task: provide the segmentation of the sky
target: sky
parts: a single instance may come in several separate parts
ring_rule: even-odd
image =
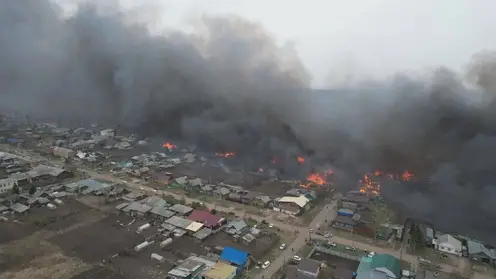
[[[294,45],[304,64],[313,77],[312,86],[316,88],[324,88],[339,85],[351,80],[370,78],[383,78],[397,72],[428,70],[442,65],[461,72],[474,53],[486,49],[491,50],[496,49],[496,2],[489,0],[418,0],[414,1],[382,0],[351,0],[345,1],[339,0],[249,0],[119,0],[125,8],[135,8],[146,15],[152,29],[177,28],[187,30],[194,18],[203,14],[235,14],[260,23],[281,44],[290,43]],[[77,0],[55,0],[67,7]]]

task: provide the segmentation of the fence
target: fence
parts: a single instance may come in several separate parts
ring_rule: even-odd
[[[315,251],[328,254],[339,257],[355,261],[360,261],[362,257],[363,256],[353,255],[331,249],[326,248],[321,246],[315,246],[314,250],[312,250],[312,255]]]

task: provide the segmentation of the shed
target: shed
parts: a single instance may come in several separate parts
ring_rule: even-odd
[[[213,231],[207,228],[203,228],[197,232],[193,234],[193,238],[194,237],[200,240],[204,240],[205,239],[213,233]]]
[[[184,229],[185,229],[193,222],[184,218],[182,218],[177,216],[173,216],[171,217],[165,221],[167,223],[179,228]]]
[[[29,211],[29,207],[19,203],[17,203],[13,204],[10,208],[12,210],[17,213],[23,213],[27,211],[28,209]]]
[[[198,222],[192,222],[185,228],[187,231],[194,232],[198,232],[203,226],[203,224]]]
[[[193,211],[193,208],[180,204],[175,204],[168,209],[172,211],[173,211],[181,215],[186,215]]]
[[[355,212],[353,210],[344,208],[342,208],[338,210],[337,213],[340,216],[346,216],[351,217],[353,216]]]

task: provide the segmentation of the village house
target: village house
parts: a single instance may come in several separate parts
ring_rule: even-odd
[[[434,247],[440,251],[443,252],[459,256],[463,255],[462,254],[462,245],[461,241],[448,234],[444,234],[439,236],[434,241]]]
[[[357,226],[357,222],[352,218],[354,217],[346,216],[342,216],[338,215],[332,222],[332,226],[336,228],[353,231],[356,227]]]
[[[294,197],[286,196],[288,197],[283,197],[279,199],[276,201],[273,209],[276,211],[290,215],[294,216],[299,215],[303,212],[309,208],[309,200],[304,196]]]
[[[467,242],[468,254],[470,258],[470,259],[492,265],[496,265],[496,250],[494,249],[490,249],[480,242],[468,239]]]

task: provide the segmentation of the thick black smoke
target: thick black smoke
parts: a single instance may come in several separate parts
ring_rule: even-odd
[[[384,185],[383,194],[409,213],[436,223],[447,229],[471,228],[470,233],[486,236],[496,229],[496,211],[494,177],[496,173],[496,157],[492,152],[496,146],[496,100],[496,56],[486,52],[474,56],[463,78],[443,67],[426,77],[418,79],[399,75],[386,82],[374,82],[334,91],[313,91],[309,89],[310,77],[291,48],[277,46],[260,26],[234,16],[201,18],[201,27],[192,33],[170,31],[160,35],[151,35],[145,25],[138,24],[116,6],[104,9],[91,5],[82,5],[74,15],[64,18],[56,5],[46,0],[5,0],[0,2],[0,79],[1,105],[6,108],[41,116],[118,125],[152,135],[161,133],[192,142],[217,151],[231,151],[269,158],[274,154],[287,152],[311,156],[311,162],[334,165],[343,187],[353,188],[358,177],[365,172],[377,169],[389,172],[400,172],[407,169],[415,173],[420,181],[410,185]]]

